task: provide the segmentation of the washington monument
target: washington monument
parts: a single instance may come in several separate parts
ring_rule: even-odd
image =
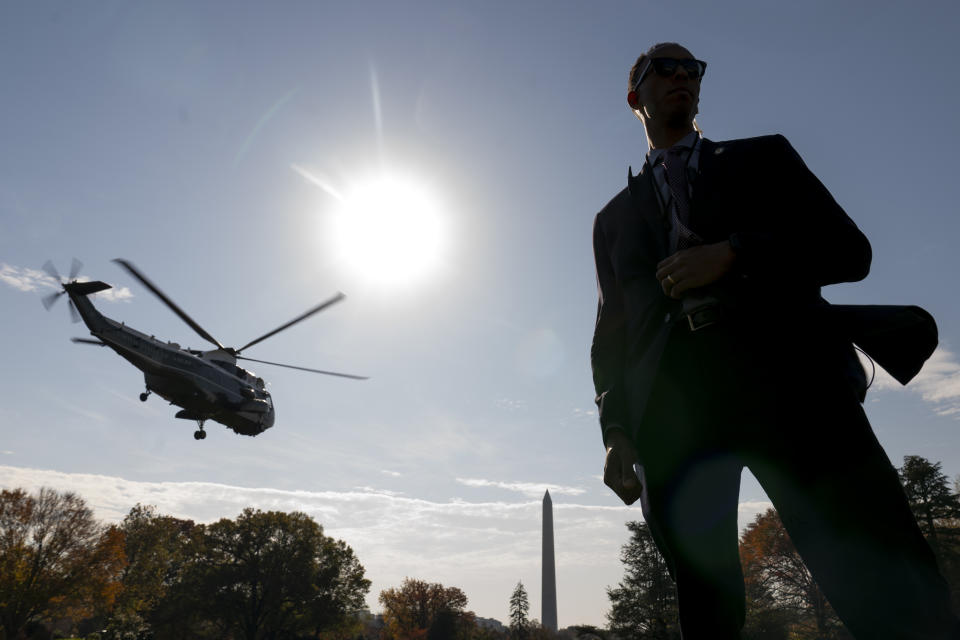
[[[555,559],[552,508],[552,502],[548,489],[543,497],[543,528],[542,551],[542,603],[541,622],[544,628],[554,631],[557,631],[557,609]]]

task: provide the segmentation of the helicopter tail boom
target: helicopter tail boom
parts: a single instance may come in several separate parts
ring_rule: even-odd
[[[90,281],[88,282],[74,282],[63,285],[67,292],[85,296],[112,288],[112,286],[101,281]]]

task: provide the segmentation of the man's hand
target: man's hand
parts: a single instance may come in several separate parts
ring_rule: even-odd
[[[714,283],[729,271],[735,259],[735,254],[728,240],[719,243],[699,246],[681,250],[661,261],[657,266],[656,278],[660,281],[663,291],[668,297],[679,299],[685,291]]]
[[[606,455],[604,469],[604,483],[611,488],[624,503],[629,505],[635,502],[641,495],[642,487],[634,469],[634,464],[638,462],[638,457],[634,446],[630,438],[622,429],[616,427],[609,430],[606,440]]]

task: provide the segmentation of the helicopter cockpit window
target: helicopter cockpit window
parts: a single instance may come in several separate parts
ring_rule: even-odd
[[[256,383],[257,387],[260,389],[264,389],[264,382],[262,378],[257,378]]]

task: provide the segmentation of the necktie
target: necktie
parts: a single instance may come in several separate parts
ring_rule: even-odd
[[[677,146],[669,148],[664,157],[664,166],[669,187],[674,205],[671,209],[671,223],[676,230],[677,249],[685,249],[701,243],[701,239],[689,228],[690,214],[689,184],[687,176],[686,163],[683,157],[686,148]]]

